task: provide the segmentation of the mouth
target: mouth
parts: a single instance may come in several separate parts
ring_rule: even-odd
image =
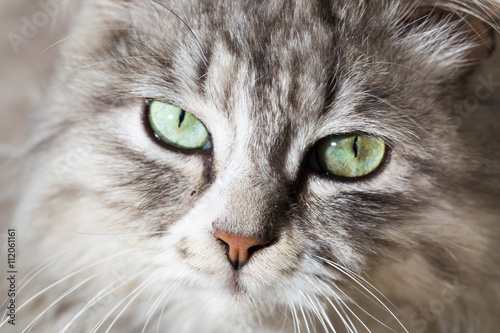
[[[246,289],[242,284],[239,270],[236,270],[228,280],[225,287],[225,291],[227,291],[228,292],[230,296],[239,298],[243,296],[247,295],[247,293]]]

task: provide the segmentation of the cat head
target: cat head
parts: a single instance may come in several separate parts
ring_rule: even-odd
[[[43,211],[49,212],[46,223],[89,233],[117,233],[137,236],[122,243],[121,247],[153,251],[148,258],[147,273],[157,275],[159,289],[173,281],[182,289],[226,309],[270,309],[276,306],[299,305],[311,308],[322,297],[346,299],[356,281],[355,274],[368,273],[396,297],[409,302],[415,294],[429,295],[456,278],[474,281],[473,273],[487,269],[481,255],[487,248],[484,231],[489,220],[476,210],[483,190],[469,185],[478,181],[478,166],[467,162],[478,154],[458,132],[454,103],[465,98],[466,79],[477,64],[489,55],[493,47],[492,31],[498,4],[492,1],[240,1],[108,1],[86,1],[71,38],[64,42],[52,107],[46,113],[48,133],[39,140],[47,166],[43,179],[37,180]],[[180,126],[186,115],[207,133],[202,146],[193,149],[173,144],[151,114],[171,107]],[[327,148],[347,141],[354,140],[376,161],[364,172],[346,175],[328,164]]]

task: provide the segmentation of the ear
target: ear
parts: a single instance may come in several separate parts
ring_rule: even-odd
[[[410,29],[412,33],[425,32],[432,33],[436,43],[434,51],[438,49],[450,52],[454,46],[456,59],[463,63],[472,64],[491,54],[495,46],[495,32],[499,32],[498,17],[500,10],[500,0],[423,0],[414,2],[405,18],[405,27]]]

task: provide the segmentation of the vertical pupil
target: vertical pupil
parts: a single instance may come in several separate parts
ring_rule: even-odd
[[[185,117],[186,112],[183,110],[181,110],[181,112],[179,116],[179,120],[178,127],[180,128],[181,125]]]
[[[353,144],[354,157],[356,157],[357,159],[358,153],[358,136],[356,136]]]

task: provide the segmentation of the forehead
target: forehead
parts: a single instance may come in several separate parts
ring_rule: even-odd
[[[185,20],[174,19],[176,34],[184,37],[173,39],[178,54],[173,54],[172,69],[176,75],[190,82],[187,91],[216,103],[219,112],[225,112],[228,117],[232,117],[238,105],[247,104],[247,114],[254,121],[268,120],[275,118],[285,121],[298,120],[301,124],[305,119],[315,120],[331,113],[333,104],[341,95],[353,90],[371,89],[367,78],[372,74],[366,69],[362,76],[358,73],[369,63],[376,59],[367,46],[365,31],[359,28],[362,24],[362,17],[354,26],[349,18],[343,17],[330,5],[324,5],[322,1],[302,3],[288,2],[284,5],[277,2],[230,2],[226,4],[205,1],[190,5],[182,9],[186,16]],[[384,29],[378,25],[379,32],[372,31],[380,36]],[[354,9],[350,14],[355,15]]]

